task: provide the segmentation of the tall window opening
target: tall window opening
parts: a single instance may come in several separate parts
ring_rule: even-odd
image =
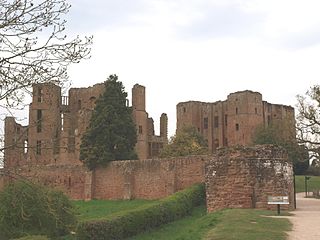
[[[26,140],[24,140],[24,153],[26,154],[28,151],[28,141]]]
[[[37,155],[41,155],[41,140],[37,140],[36,145],[36,153]]]
[[[138,129],[140,135],[141,134],[143,133],[142,125],[139,125],[139,131]]]
[[[214,118],[214,127],[217,128],[219,127],[219,118],[220,117],[216,116]]]
[[[236,108],[236,114],[238,114],[238,108]]]
[[[43,102],[43,91],[41,87],[38,87],[37,94],[37,101],[39,102]]]
[[[64,113],[61,113],[61,131],[65,130],[64,129]]]
[[[229,115],[225,114],[225,119],[224,117],[225,122],[225,126],[229,125],[228,124],[228,116]]]
[[[37,127],[37,131],[38,133],[42,131],[42,110],[38,109],[37,112],[37,121],[36,123]]]
[[[81,100],[78,100],[78,110],[82,109],[81,108]]]
[[[208,117],[205,117],[204,120],[204,129],[208,129]]]
[[[235,126],[236,127],[236,131],[239,131],[239,124],[237,122]]]

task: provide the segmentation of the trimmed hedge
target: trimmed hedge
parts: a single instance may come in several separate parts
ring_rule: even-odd
[[[142,207],[107,219],[80,223],[77,230],[77,239],[84,240],[90,239],[91,240],[108,240],[123,239],[137,234],[147,230],[176,220],[189,214],[194,207],[204,203],[205,199],[205,195],[204,184],[198,184],[186,189],[178,192],[150,206]]]

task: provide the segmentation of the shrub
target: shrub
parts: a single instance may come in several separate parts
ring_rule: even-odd
[[[194,207],[203,203],[205,198],[204,184],[200,184],[176,193],[154,204],[143,207],[121,214],[112,217],[108,219],[84,222],[79,225],[77,231],[77,238],[81,240],[87,240],[85,239],[96,240],[121,239],[132,236],[147,230],[167,223],[178,219],[189,214]]]
[[[68,233],[71,227],[75,225],[76,221],[73,206],[67,197],[62,192],[53,190],[40,185],[25,181],[17,181],[10,184],[0,194],[0,239],[5,239],[35,234],[46,235],[50,237],[60,236]]]

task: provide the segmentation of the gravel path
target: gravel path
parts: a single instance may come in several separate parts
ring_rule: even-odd
[[[320,240],[320,200],[312,198],[304,198],[304,193],[297,193],[297,209],[293,212],[293,216],[289,218],[293,225],[292,231],[288,232],[288,240]]]

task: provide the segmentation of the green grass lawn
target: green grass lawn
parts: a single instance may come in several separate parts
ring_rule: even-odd
[[[217,225],[220,214],[219,212],[212,214],[206,214],[206,208],[203,204],[202,206],[197,207],[193,210],[191,215],[184,218],[171,223],[165,225],[157,229],[140,234],[129,239],[132,240],[149,240],[154,239],[173,240],[177,239],[182,240],[192,240],[201,239],[206,233],[210,229],[211,229]]]
[[[74,201],[75,206],[79,215],[78,217],[79,221],[83,221],[94,220],[98,219],[107,218],[114,214],[116,214],[138,208],[145,205],[152,204],[156,202],[156,200],[141,200],[102,200],[80,201]]]
[[[205,206],[201,206],[193,210],[192,215],[177,221],[173,222],[162,227],[130,238],[130,240],[151,240],[155,239],[164,240],[198,240],[203,239],[208,240],[212,239],[217,240],[282,240],[286,239],[286,235],[285,231],[289,231],[291,228],[290,220],[266,217],[270,215],[276,215],[277,212],[248,209],[229,209],[215,212],[207,215]]]
[[[288,219],[266,217],[272,215],[276,215],[276,213],[271,211],[248,209],[227,209],[222,211],[221,210],[221,215],[218,219],[218,224],[212,229],[208,233],[204,239],[207,240],[256,240],[285,240],[287,236],[285,232],[290,230],[292,226]]]
[[[320,176],[311,176],[309,180],[307,181],[308,191],[310,192],[314,190],[315,189],[320,189]],[[295,176],[296,190],[297,194],[299,192],[305,192],[305,176]]]

